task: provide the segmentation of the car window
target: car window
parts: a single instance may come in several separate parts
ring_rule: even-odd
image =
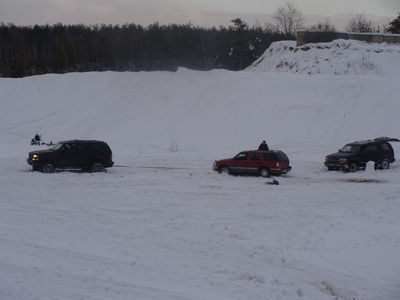
[[[263,154],[265,160],[268,161],[276,161],[276,155],[272,152],[268,152]]]
[[[358,153],[360,151],[361,147],[362,146],[356,145],[345,145],[340,151],[340,152],[351,153]]]
[[[68,144],[64,144],[63,150],[66,151],[71,152],[69,151],[74,151],[76,149],[76,145],[71,143],[66,143]]]
[[[63,145],[62,143],[57,143],[57,144],[49,148],[48,150],[55,151],[59,150]]]
[[[253,152],[249,154],[249,160],[257,161],[260,160],[260,155],[257,153]]]
[[[90,145],[88,144],[83,143],[79,143],[77,146],[78,151],[82,153],[87,153],[91,151]]]
[[[98,152],[106,152],[104,144],[100,143],[95,143],[91,145],[91,146],[93,150],[93,151]]]
[[[289,159],[287,155],[283,152],[282,151],[278,151],[276,152],[277,160],[280,161],[289,161]]]
[[[390,150],[390,148],[389,144],[385,143],[382,143],[384,144],[381,144],[381,146],[383,150],[388,151]]]
[[[241,153],[240,153],[233,158],[236,160],[247,160],[247,153],[243,152]]]
[[[366,146],[363,151],[365,153],[376,153],[378,149],[377,145],[368,145],[370,146]]]

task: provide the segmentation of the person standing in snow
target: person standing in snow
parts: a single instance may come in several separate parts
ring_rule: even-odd
[[[269,148],[265,140],[264,139],[260,145],[259,144],[258,150],[261,151],[268,151],[269,149]]]

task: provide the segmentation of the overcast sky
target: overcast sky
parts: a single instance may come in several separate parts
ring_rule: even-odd
[[[74,24],[78,23],[89,24],[116,24],[133,23],[147,25],[157,21],[161,24],[175,23],[180,24],[185,24],[190,22],[195,25],[206,26],[228,25],[231,19],[239,17],[251,25],[258,23],[262,26],[271,21],[271,16],[278,6],[282,5],[285,1],[271,0],[0,0],[0,22],[7,23],[13,23],[17,25],[52,24],[59,22],[66,24]],[[293,3],[303,12],[308,26],[327,19],[339,29],[344,29],[349,18],[357,14],[363,14],[368,18],[378,22],[394,19],[400,11],[400,0],[294,0]]]

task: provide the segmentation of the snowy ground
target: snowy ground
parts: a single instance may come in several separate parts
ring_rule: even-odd
[[[375,171],[369,164],[366,171],[357,173],[327,172],[323,166],[323,157],[348,142],[387,135],[399,138],[399,76],[312,75],[279,73],[214,71],[198,72],[182,69],[177,72],[119,73],[112,72],[38,76],[21,79],[0,79],[0,164],[0,300],[60,299],[210,300],[295,299],[322,300],[398,300],[400,296],[400,162],[394,163],[389,170]],[[75,138],[93,138],[107,141],[112,149],[116,166],[101,174],[70,172],[43,174],[31,171],[25,160],[28,152],[36,148],[27,144],[37,131],[48,141]],[[211,170],[213,160],[232,156],[241,150],[254,149],[262,139],[267,139],[271,148],[284,150],[291,160],[292,174],[278,178],[280,186],[266,185],[266,178],[221,175]],[[394,145],[398,158],[400,145]]]
[[[396,163],[391,170],[379,172],[373,170],[352,174],[324,171],[320,163],[304,162],[293,163],[294,171],[290,176],[278,178],[280,186],[266,185],[264,178],[221,175],[210,170],[211,162],[208,158],[181,158],[177,155],[157,156],[127,156],[119,159],[120,165],[103,174],[93,174],[64,172],[51,175],[30,172],[22,160],[1,159],[0,181],[2,186],[0,248],[0,299],[304,299],[349,299],[394,300],[399,298],[400,252],[400,189],[400,166]]]

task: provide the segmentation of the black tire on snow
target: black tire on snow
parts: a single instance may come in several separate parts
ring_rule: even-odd
[[[386,159],[384,159],[380,164],[380,169],[389,169],[390,167],[390,162]]]
[[[100,163],[94,163],[91,168],[91,172],[104,172],[105,170],[104,166]]]
[[[44,164],[41,168],[42,173],[54,173],[55,171],[54,165],[51,163],[48,163]]]
[[[267,168],[260,168],[259,171],[259,175],[262,177],[270,177],[270,170]]]
[[[230,174],[230,170],[229,167],[224,165],[225,166],[221,166],[218,171],[220,174]]]
[[[351,164],[350,162],[349,168],[349,172],[354,172],[358,171],[358,167],[357,163],[353,162]]]

